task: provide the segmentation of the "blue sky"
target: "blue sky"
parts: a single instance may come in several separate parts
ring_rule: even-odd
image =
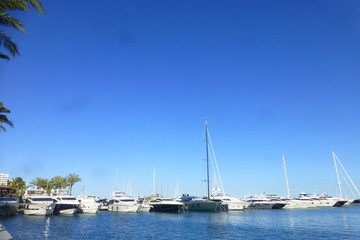
[[[335,170],[333,166],[331,151],[335,151],[355,183],[360,184],[360,125],[360,82],[360,3],[356,1],[107,1],[100,3],[93,1],[55,1],[43,0],[47,14],[41,17],[34,12],[16,14],[25,24],[28,33],[23,34],[8,30],[20,48],[21,56],[0,63],[0,98],[12,112],[9,116],[16,126],[0,136],[0,172],[9,173],[11,178],[19,176],[29,181],[37,177],[65,176],[70,173],[78,173],[83,180],[74,187],[75,192],[110,197],[114,186],[124,190],[130,181],[133,196],[152,194],[153,165],[156,167],[157,191],[173,197],[177,181],[181,192],[197,195],[205,195],[205,151],[203,137],[204,117],[208,118],[211,136],[225,190],[231,195],[241,197],[249,193],[269,193],[286,194],[281,155],[285,154],[287,160],[290,190],[293,197],[300,192],[337,194]]]

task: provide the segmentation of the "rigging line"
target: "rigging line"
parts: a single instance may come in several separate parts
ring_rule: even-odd
[[[220,173],[217,162],[213,146],[212,147],[212,143],[209,130],[208,131],[208,135],[209,141],[211,152],[213,156],[216,169],[217,175],[218,175],[221,189],[221,190],[224,194],[225,192],[222,181]]]
[[[334,163],[335,168],[338,182],[337,182],[339,193],[339,197],[342,198],[343,198],[342,190],[341,185],[341,180],[340,182],[338,167],[336,161],[336,157],[334,151],[332,152]]]
[[[351,178],[347,172],[338,158],[335,154],[334,154],[338,162],[344,171],[346,175],[350,181],[357,192],[360,197],[360,193],[356,186],[353,182]]]
[[[345,174],[341,171],[339,171],[346,184],[348,187],[348,188],[352,194],[354,198],[356,196],[354,192],[353,193],[353,188],[350,186],[348,181],[344,175]]]
[[[214,161],[212,156],[210,154],[209,159],[209,160],[211,164],[213,172],[213,177],[212,186],[213,188],[217,188],[218,186],[218,182],[215,170]]]
[[[284,154],[282,156],[283,164],[285,175],[286,184],[287,190],[287,194],[288,196],[286,197],[290,198],[290,191],[288,181],[287,171],[285,159]]]

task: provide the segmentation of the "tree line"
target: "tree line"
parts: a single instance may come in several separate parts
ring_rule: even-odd
[[[74,184],[81,181],[81,179],[78,174],[73,173],[69,173],[66,177],[56,176],[52,177],[50,180],[46,178],[37,177],[33,180],[30,183],[30,185],[26,185],[25,181],[20,177],[18,177],[8,180],[8,187],[16,189],[16,194],[20,196],[24,195],[25,191],[28,187],[35,187],[44,189],[47,193],[51,193],[52,190],[61,189],[68,189],[71,195]]]

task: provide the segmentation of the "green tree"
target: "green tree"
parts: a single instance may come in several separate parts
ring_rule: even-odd
[[[1,25],[0,34],[0,45],[4,48],[14,57],[20,54],[17,46],[15,42],[8,36],[2,28],[5,27],[11,27],[16,29],[22,32],[25,32],[25,28],[18,18],[16,19],[8,13],[14,10],[27,11],[32,8],[36,10],[39,14],[45,13],[45,11],[40,1],[41,0],[0,0],[0,27]],[[0,52],[0,58],[6,59],[10,59],[9,55]]]
[[[16,189],[16,194],[20,196],[22,196],[23,195],[25,191],[27,186],[26,185],[25,181],[20,177],[16,177],[16,178],[9,180],[8,183],[9,187]]]
[[[66,178],[69,188],[70,194],[72,193],[72,188],[74,184],[81,181],[81,178],[79,177],[80,176],[74,173],[70,173]]]
[[[6,131],[6,128],[1,124],[5,123],[12,127],[14,126],[12,122],[9,120],[5,114],[12,112],[9,109],[5,108],[2,102],[0,102],[0,129],[4,131]]]
[[[64,189],[66,188],[68,184],[66,180],[66,178],[60,176],[56,176],[52,178],[51,177],[50,184],[52,189]]]
[[[45,178],[37,177],[29,183],[31,184],[36,187],[41,188],[47,190],[49,189],[49,180]]]

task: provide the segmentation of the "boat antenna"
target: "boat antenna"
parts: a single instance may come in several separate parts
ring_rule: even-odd
[[[288,181],[287,171],[285,159],[284,154],[282,156],[284,170],[286,183],[287,191],[287,197],[290,198],[290,193]]]
[[[210,199],[210,192],[209,175],[209,160],[208,143],[208,131],[207,122],[207,118],[205,118],[205,133],[206,149],[206,154],[207,170],[207,187],[208,199]]]

